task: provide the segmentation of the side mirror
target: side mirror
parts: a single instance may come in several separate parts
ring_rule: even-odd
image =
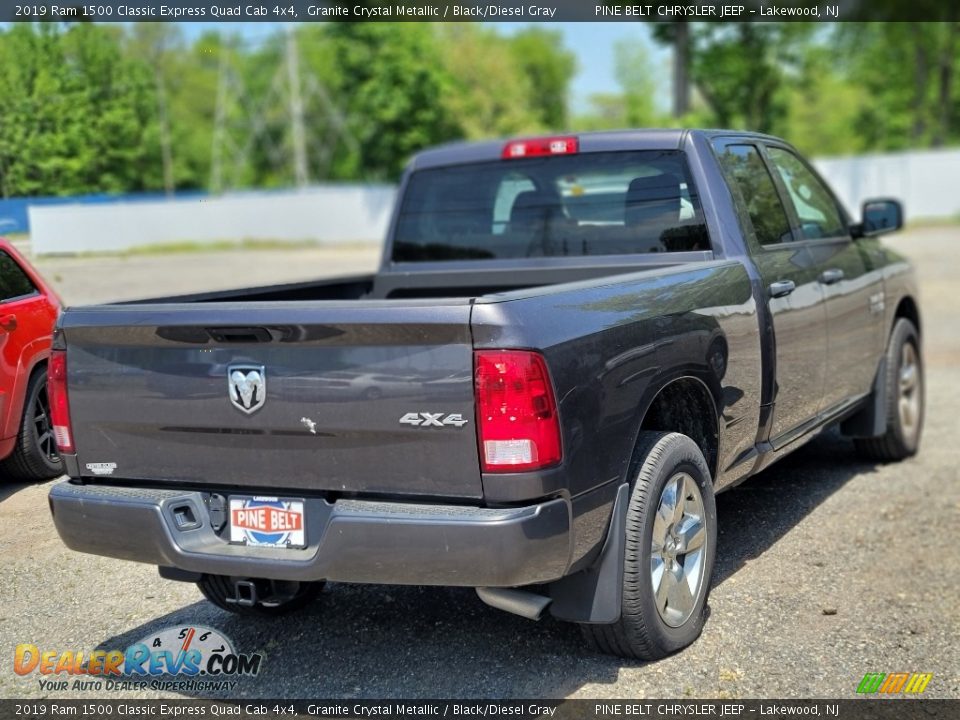
[[[903,209],[899,201],[891,199],[866,200],[862,207],[862,222],[860,228],[860,235],[864,237],[872,237],[896,231],[903,227]]]

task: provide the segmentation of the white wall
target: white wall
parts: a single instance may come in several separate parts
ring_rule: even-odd
[[[364,242],[379,243],[383,239],[396,192],[392,186],[318,186],[301,191],[249,192],[209,198],[29,207],[33,251],[38,254],[114,251],[154,245],[188,242],[201,243],[244,240],[316,241],[322,243]],[[817,159],[814,164],[841,197],[854,218],[859,218],[861,202],[870,197],[894,197],[904,203],[907,220],[960,218],[960,150],[942,150]]]
[[[852,157],[816,159],[812,162],[838,194],[854,218],[859,218],[863,199],[889,197],[901,200],[907,220],[926,219],[950,219],[960,217],[960,150],[940,150],[866,155]]]
[[[145,246],[190,242],[203,243],[246,240],[314,241],[322,243],[382,242],[393,205],[395,190],[392,186],[320,186],[297,191],[253,192],[203,198],[33,207],[29,208],[32,249],[35,254],[70,253],[125,250]]]

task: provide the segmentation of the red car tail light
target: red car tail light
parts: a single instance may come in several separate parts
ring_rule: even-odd
[[[48,366],[48,382],[47,389],[50,406],[51,419],[56,442],[61,453],[74,453],[67,389],[67,367],[65,350],[54,350],[51,355]]]
[[[488,351],[475,351],[475,387],[477,406],[478,432],[482,469],[486,472],[514,472],[534,470],[557,464],[562,458],[562,448],[557,406],[546,363],[540,354],[529,351],[508,350]]]

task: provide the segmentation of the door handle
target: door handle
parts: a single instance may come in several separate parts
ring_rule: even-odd
[[[830,285],[838,282],[844,279],[844,270],[837,268],[832,268],[824,271],[820,276],[819,281],[825,285]]]
[[[7,332],[12,332],[16,330],[17,326],[17,319],[15,315],[11,314],[1,317],[0,318],[0,330]]]
[[[795,290],[796,286],[794,282],[790,280],[783,280],[772,283],[769,287],[769,292],[771,297],[774,298],[784,297],[790,294]]]

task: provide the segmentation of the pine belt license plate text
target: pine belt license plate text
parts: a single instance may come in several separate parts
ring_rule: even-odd
[[[254,496],[231,496],[229,501],[230,511],[230,542],[256,546],[302,548],[306,546],[305,538],[304,505],[303,500],[289,500],[272,497]]]

